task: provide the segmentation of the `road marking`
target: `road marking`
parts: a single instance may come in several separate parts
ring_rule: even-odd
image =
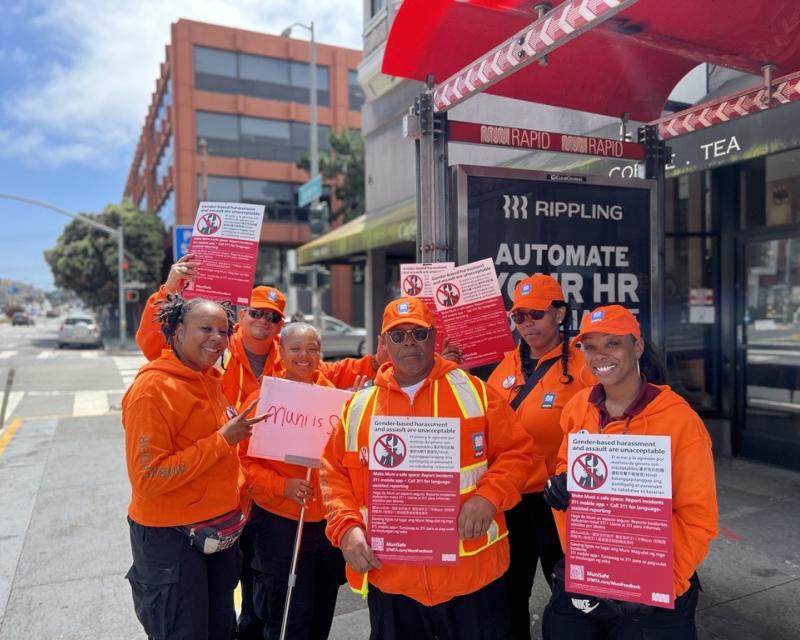
[[[96,359],[100,356],[98,351],[83,351],[85,352],[81,352],[81,358],[84,359]]]
[[[5,351],[0,351],[0,360],[10,358],[18,354],[18,351],[14,350],[3,350]]]
[[[25,392],[21,391],[12,391],[9,395],[7,408],[6,409],[6,417],[12,416],[16,408],[24,397]],[[0,395],[0,406],[2,403],[4,398],[5,392],[1,392]],[[1,429],[3,425],[0,425],[0,429]]]
[[[25,392],[28,396],[35,397],[55,397],[75,394],[77,391],[63,391],[55,390],[53,391],[31,391]],[[127,390],[121,387],[115,389],[95,390],[96,393],[123,393]]]
[[[89,416],[106,414],[109,410],[108,398],[105,391],[76,391],[73,406],[73,416]]]
[[[54,350],[46,350],[41,352],[35,357],[38,359],[49,359],[54,358],[56,354]]]
[[[21,419],[17,417],[11,423],[0,435],[0,455],[2,455],[7,446],[22,423]]]

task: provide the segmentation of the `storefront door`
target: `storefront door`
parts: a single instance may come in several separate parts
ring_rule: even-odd
[[[743,303],[737,336],[743,383],[737,386],[745,401],[739,403],[738,421],[739,451],[742,455],[789,467],[800,468],[800,236],[773,238],[748,238],[740,244],[743,270],[740,289]]]

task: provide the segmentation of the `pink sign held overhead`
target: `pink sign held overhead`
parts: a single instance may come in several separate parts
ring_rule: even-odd
[[[249,456],[263,458],[311,467],[319,467],[323,451],[334,428],[339,421],[343,406],[352,395],[349,391],[265,376],[262,381],[261,391],[256,415],[266,414],[265,419],[254,425],[247,453]]]
[[[450,262],[443,263],[412,263],[400,265],[400,274],[402,295],[420,298],[431,312],[436,330],[436,343],[435,348],[437,353],[441,353],[442,344],[447,334],[441,315],[436,306],[432,285],[432,281],[435,276],[448,271],[454,267],[454,263]]]
[[[460,421],[453,418],[385,417],[373,416],[370,425],[368,519],[368,539],[371,548],[382,562],[401,564],[451,564],[457,562],[459,545],[457,522],[460,506]]]
[[[501,360],[505,353],[514,349],[514,343],[493,260],[489,258],[438,273],[432,278],[433,298],[449,338],[462,349],[464,360],[461,366],[467,368],[493,363]]]
[[[670,440],[669,436],[638,436],[573,433],[568,436],[569,459],[567,487],[571,495],[567,512],[566,591],[586,595],[638,603],[670,609],[674,608],[671,469]]]
[[[201,202],[198,208],[189,248],[199,265],[199,274],[183,293],[186,298],[200,297],[243,305],[249,304],[258,253],[258,249],[265,206],[261,205],[239,203]]]

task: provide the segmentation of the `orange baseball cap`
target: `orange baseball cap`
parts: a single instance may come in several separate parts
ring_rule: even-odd
[[[564,293],[556,280],[549,275],[536,274],[520,281],[515,288],[513,302],[512,311],[522,308],[544,311],[549,308],[553,301],[564,301]]]
[[[275,311],[283,315],[286,302],[285,297],[277,288],[266,286],[258,286],[253,289],[251,295],[250,307],[257,309],[266,309]]]
[[[428,308],[419,298],[413,297],[403,297],[390,302],[386,307],[384,311],[381,333],[385,333],[399,325],[406,324],[411,324],[423,327],[432,327],[434,323],[433,318]]]
[[[640,326],[634,315],[627,309],[619,305],[610,305],[602,307],[598,307],[589,313],[585,314],[581,322],[579,334],[572,341],[579,342],[584,335],[591,333],[600,333],[616,335],[632,335],[637,339],[641,338]]]

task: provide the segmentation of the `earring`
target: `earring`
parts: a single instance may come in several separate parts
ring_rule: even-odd
[[[637,359],[637,375],[641,378],[640,362],[638,358]]]

